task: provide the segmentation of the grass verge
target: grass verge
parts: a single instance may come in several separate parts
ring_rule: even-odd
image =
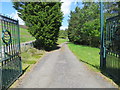
[[[68,46],[70,49],[79,60],[87,64],[88,67],[91,67],[89,68],[97,72],[100,72],[100,67],[99,69],[100,65],[100,54],[99,56],[100,49],[87,46],[77,45],[76,45],[72,43],[68,43]],[[107,77],[104,77],[111,82],[116,86],[116,84],[119,85],[119,90],[120,88],[120,83],[116,83],[113,78],[112,78],[105,72],[101,74],[105,74],[103,75]]]
[[[21,78],[20,76],[21,80],[23,78],[25,74],[23,74],[27,72],[30,71],[34,64],[36,64],[39,60],[45,53],[45,51],[43,50],[39,50],[35,48],[28,46],[27,47],[23,47],[21,48],[21,52],[22,66],[22,70],[23,72]],[[16,80],[10,87],[10,88],[14,88],[19,84],[19,80]]]
[[[24,73],[28,67],[34,64],[44,55],[45,51],[43,50],[39,50],[35,48],[29,47],[30,46],[26,47],[22,47],[22,51],[21,55],[22,61],[22,69]],[[29,69],[28,68],[28,70],[29,70]]]
[[[100,71],[99,67],[100,65],[100,54],[99,56],[100,49],[86,46],[71,44],[73,43],[68,43],[68,46],[72,52],[76,55],[78,59],[87,64],[92,68],[95,70]]]

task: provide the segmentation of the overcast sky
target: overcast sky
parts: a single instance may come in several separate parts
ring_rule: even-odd
[[[64,14],[64,18],[62,24],[61,29],[66,29],[68,26],[68,21],[71,9],[73,11],[78,4],[77,4],[75,0],[60,0],[63,2],[61,8],[61,9]],[[24,25],[24,21],[18,17],[17,11],[11,6],[13,6],[12,2],[8,1],[10,2],[5,2],[1,1],[0,4],[0,13],[7,15],[15,19],[18,19],[20,24],[23,25]],[[79,7],[82,7],[82,5],[80,2]]]

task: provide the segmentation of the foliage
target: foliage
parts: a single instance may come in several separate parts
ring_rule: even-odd
[[[35,46],[38,48],[42,48],[49,49],[53,47],[57,41],[58,36],[59,32],[59,27],[61,26],[62,18],[61,6],[61,2],[14,2],[14,8],[19,12],[19,16],[24,20],[26,24],[29,28],[28,29],[31,35],[36,38],[36,41]]]
[[[59,38],[61,38],[66,39],[67,37],[67,29],[65,30],[60,30],[59,33]]]
[[[120,15],[120,1],[116,2],[104,2],[104,6],[105,18],[108,18],[116,15]]]
[[[70,15],[69,23],[68,32],[68,37],[71,42],[84,45],[88,45],[96,47],[98,47],[100,42],[99,43],[100,33],[99,31],[100,29],[99,11],[99,4],[97,3],[89,3],[85,2],[84,4],[83,2],[84,6],[83,8],[76,7],[75,11],[72,11]]]

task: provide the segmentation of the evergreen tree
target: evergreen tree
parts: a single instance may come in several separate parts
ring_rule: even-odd
[[[59,32],[59,29],[61,25],[62,20],[63,16],[62,18],[61,6],[61,2],[14,2],[14,6],[13,7],[19,12],[19,16],[24,20],[26,25],[29,27],[28,29],[31,35],[35,37],[36,39],[36,44],[35,42],[36,47],[41,48],[41,47],[47,49],[49,49],[53,47],[57,41]]]
[[[98,3],[94,3],[84,2],[83,5],[84,3],[84,7],[80,9],[79,7],[76,7],[75,11],[72,11],[70,14],[69,24],[68,31],[68,37],[71,42],[84,45],[88,45],[96,47],[98,47],[100,43],[99,41],[100,35],[100,31],[99,33],[100,27],[100,22],[99,17],[100,19],[99,12],[99,5]]]

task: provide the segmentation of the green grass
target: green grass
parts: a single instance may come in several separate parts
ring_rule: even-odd
[[[23,74],[29,71],[35,63],[37,63],[41,57],[45,54],[45,51],[36,49],[28,46],[26,47],[22,47],[21,51],[22,53],[21,54],[22,62],[22,66]],[[17,81],[13,83],[10,87],[11,88],[15,88],[18,83]]]
[[[31,47],[22,47],[21,51],[22,50],[21,56],[22,60],[22,66],[24,68],[22,68],[24,72],[25,70],[28,66],[30,66],[34,64],[38,61],[40,57],[44,55],[45,51],[36,49]]]
[[[25,42],[35,40],[35,38],[31,36],[27,29],[20,28],[20,40],[21,42]]]
[[[61,44],[68,41],[67,39],[63,39],[59,38],[57,42],[57,44]]]
[[[68,46],[72,52],[76,55],[78,59],[84,62],[90,66],[91,67],[97,70],[98,71],[99,71],[100,61],[100,54],[99,56],[100,49],[86,46],[71,44],[73,43],[68,43]]]

